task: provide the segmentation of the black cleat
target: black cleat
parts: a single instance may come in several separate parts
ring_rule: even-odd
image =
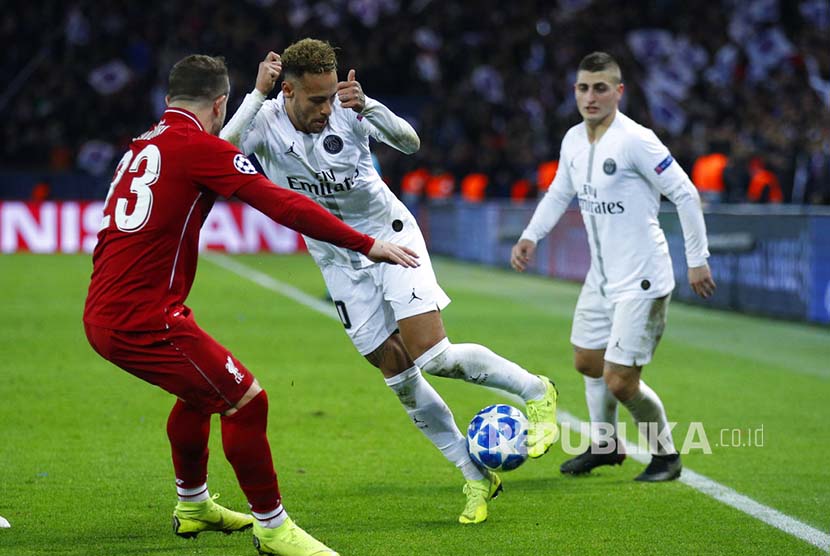
[[[675,480],[680,477],[682,469],[682,463],[679,454],[670,454],[668,455],[653,455],[651,461],[645,470],[635,478],[636,481],[649,482],[662,482]]]
[[[594,468],[605,465],[621,465],[627,456],[617,442],[617,449],[609,452],[608,444],[604,443],[600,445],[593,444],[583,453],[563,463],[560,467],[560,472],[563,474],[580,475],[589,473]]]

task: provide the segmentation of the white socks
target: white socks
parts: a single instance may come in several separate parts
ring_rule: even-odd
[[[252,512],[252,514],[262,527],[271,529],[276,528],[283,524],[288,517],[288,515],[281,503],[275,509],[270,512],[264,513]]]
[[[639,392],[630,399],[622,402],[629,411],[641,431],[646,432],[650,450],[658,455],[674,454],[676,452],[664,407],[658,395],[641,380],[639,384]]]
[[[265,528],[276,528],[283,524],[288,517],[288,515],[281,503],[275,509],[270,512],[265,513],[251,512],[255,519]],[[202,502],[211,498],[206,483],[196,488],[188,489],[182,488],[177,486],[177,492],[179,500],[185,502]]]
[[[424,371],[432,375],[449,378],[458,378],[469,382],[499,389],[521,397],[525,401],[542,399],[546,391],[546,385],[539,377],[530,373],[518,365],[496,354],[487,348],[477,344],[452,344],[445,338],[415,360],[415,364]]]
[[[658,395],[641,380],[639,384],[639,392],[629,400],[622,402],[647,438],[650,450],[659,455],[676,453],[671,433],[664,407]],[[593,442],[609,436],[609,423],[613,428],[615,438],[618,416],[618,401],[608,388],[603,377],[595,378],[584,375],[586,401],[591,421],[591,435]]]
[[[595,443],[601,438],[611,436],[616,437],[616,431],[618,416],[618,401],[608,388],[603,377],[595,378],[584,375],[585,395],[589,413],[591,428],[591,438]]]
[[[184,488],[177,486],[176,488],[179,501],[186,502],[201,502],[209,499],[210,497],[209,491],[206,483],[195,488]]]
[[[466,440],[457,427],[450,409],[436,391],[423,377],[418,367],[414,366],[393,377],[384,379],[386,383],[396,394],[413,422],[442,453],[450,461],[461,470],[467,480],[481,480],[485,477],[470,458],[467,449]]]

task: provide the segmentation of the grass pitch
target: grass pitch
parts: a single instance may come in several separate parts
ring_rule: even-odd
[[[819,549],[679,483],[652,485],[632,481],[643,466],[635,461],[582,478],[561,477],[557,466],[568,457],[559,444],[546,456],[504,476],[505,493],[491,505],[490,520],[479,526],[461,526],[455,522],[464,502],[461,476],[415,429],[376,371],[355,352],[339,323],[203,259],[189,303],[201,325],[229,348],[255,373],[271,398],[269,434],[286,507],[295,520],[344,555],[407,556],[565,554],[822,554]],[[205,534],[193,542],[173,537],[169,521],[176,494],[164,427],[173,397],[120,371],[94,354],[84,338],[80,317],[91,267],[88,256],[0,255],[0,512],[13,526],[0,531],[0,555],[255,555],[248,532],[230,536]],[[674,305],[664,339],[644,378],[663,398],[679,444],[691,422],[701,422],[714,453],[693,452],[683,457],[689,468],[825,532],[830,528],[830,483],[827,479],[830,369],[830,332],[826,329]],[[452,342],[479,342],[534,371],[551,375],[560,387],[562,408],[586,420],[582,379],[572,368],[568,330],[579,286],[441,260],[436,263],[439,280],[454,300],[443,316]],[[235,260],[322,298],[323,282],[309,256],[234,256]],[[479,408],[503,399],[490,391],[456,381],[429,378],[450,404],[461,428]],[[209,486],[225,505],[244,511],[246,503],[222,454],[217,422],[212,436]],[[763,446],[753,445],[756,431],[763,428]]]

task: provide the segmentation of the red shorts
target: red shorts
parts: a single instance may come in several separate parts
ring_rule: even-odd
[[[253,383],[254,377],[239,360],[197,325],[189,309],[183,308],[174,312],[168,318],[169,329],[155,332],[132,332],[112,330],[85,323],[85,330],[90,344],[101,356],[142,380],[158,386],[206,413],[222,413],[235,406]]]

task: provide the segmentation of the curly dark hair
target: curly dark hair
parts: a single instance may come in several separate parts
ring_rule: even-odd
[[[337,61],[335,49],[327,42],[309,38],[305,38],[288,46],[281,55],[283,74],[288,77],[302,77],[305,73],[320,74],[337,70]]]

